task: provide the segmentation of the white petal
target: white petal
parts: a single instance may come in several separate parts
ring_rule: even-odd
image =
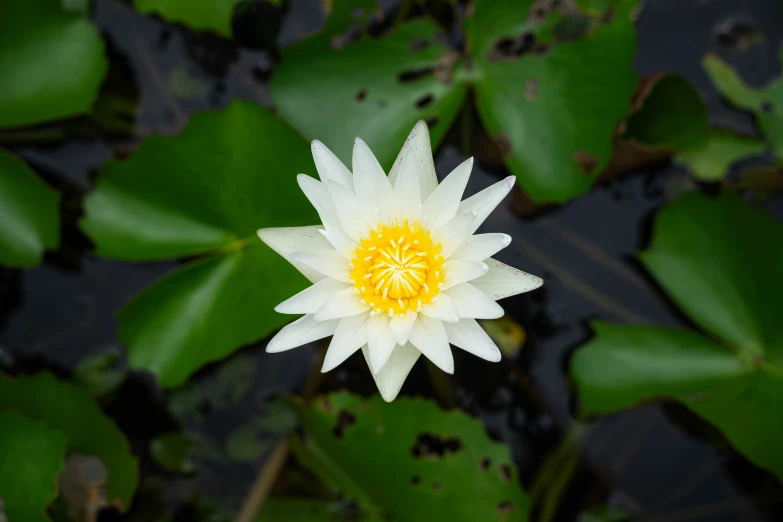
[[[351,188],[353,185],[351,172],[324,144],[317,140],[313,140],[311,144],[311,148],[316,168],[321,181],[325,183],[331,180],[335,181],[346,187]]]
[[[433,229],[438,229],[454,217],[459,206],[473,166],[473,158],[469,158],[453,170],[436,188],[423,204],[422,214],[426,219],[425,224]]]
[[[420,201],[425,201],[435,189],[438,183],[433,160],[429,132],[426,123],[421,119],[413,128],[401,150],[389,174],[389,180],[392,185],[396,187],[402,164],[403,158],[408,154],[412,154],[414,159],[414,164],[419,175],[419,184],[421,192],[420,197]]]
[[[427,304],[422,307],[422,313],[430,318],[448,322],[457,322],[460,318],[458,310],[451,298],[448,294],[442,292],[436,296],[431,303]]]
[[[364,141],[357,138],[354,146],[353,153],[354,188],[356,196],[362,201],[373,204],[379,211],[378,219],[390,217],[382,210],[391,205],[393,191],[392,186],[378,161]]]
[[[322,322],[315,321],[312,315],[305,315],[281,329],[268,344],[266,348],[266,352],[273,353],[281,352],[327,337],[334,334],[339,322],[338,320]]]
[[[343,362],[361,347],[367,343],[367,324],[370,312],[362,314],[340,320],[333,337],[328,348],[321,371],[324,373],[330,371]]]
[[[474,319],[467,318],[461,320],[457,323],[448,324],[444,324],[445,329],[450,343],[485,360],[492,362],[497,362],[501,360],[501,352],[492,340]]]
[[[396,185],[394,187],[394,193],[396,212],[397,217],[414,221],[418,217],[421,207],[421,197],[419,173],[416,167],[416,158],[412,153],[408,153],[403,159]]]
[[[314,283],[321,280],[325,277],[321,272],[294,260],[290,254],[295,251],[308,250],[332,250],[333,247],[319,231],[323,228],[318,224],[317,226],[273,228],[258,229],[257,234],[261,240],[295,267],[309,280]]]
[[[344,255],[348,255],[353,252],[353,248],[351,240],[344,230],[326,184],[318,181],[304,174],[297,175],[298,184],[306,196],[318,213],[326,233],[325,237],[333,247]]]
[[[484,221],[509,192],[516,182],[516,178],[512,175],[503,180],[494,184],[480,192],[461,202],[457,212],[461,214],[469,212],[477,212],[477,218],[470,233],[475,232]]]
[[[466,213],[455,217],[448,222],[444,227],[434,233],[434,239],[442,245],[440,253],[447,259],[451,257],[454,251],[461,246],[471,233],[472,225],[476,218],[476,213]]]
[[[364,346],[362,349],[365,359],[370,367],[375,382],[381,395],[386,402],[390,402],[395,399],[415,363],[422,353],[410,343],[403,344],[405,345],[395,347],[389,359],[382,369],[376,374],[372,369],[370,358],[370,354],[368,346]]]
[[[454,368],[454,361],[444,327],[442,321],[431,319],[419,313],[410,335],[410,342],[438,367],[447,373],[453,374]]]
[[[336,209],[343,228],[348,235],[357,243],[368,234],[370,223],[368,220],[373,207],[365,207],[360,199],[350,190],[333,181],[328,183],[328,190]]]
[[[504,309],[483,292],[469,283],[463,283],[448,289],[447,293],[451,298],[461,318],[494,319],[504,316]]]
[[[412,328],[418,313],[408,310],[403,317],[396,315],[390,319],[390,329],[398,344],[403,345],[407,342]]]
[[[293,260],[303,264],[317,271],[326,276],[346,283],[350,283],[349,275],[350,267],[349,262],[339,253],[335,250],[313,250],[311,251],[302,251],[292,252],[290,255]]]
[[[281,303],[275,308],[275,312],[287,314],[310,314],[314,313],[334,294],[345,290],[351,287],[351,283],[344,283],[331,278],[325,278]]]
[[[501,299],[522,293],[531,291],[543,285],[543,280],[536,276],[532,275],[490,258],[486,260],[489,270],[485,275],[472,281],[473,286],[484,292],[490,297],[495,300]]]
[[[447,261],[443,266],[445,274],[442,290],[446,290],[451,287],[480,277],[488,273],[488,265],[482,262],[461,259]]]
[[[362,298],[358,295],[350,291],[344,291],[332,295],[315,314],[315,319],[319,321],[324,321],[334,319],[339,319],[353,316],[370,310],[368,303],[362,303]]]
[[[476,261],[483,261],[492,256],[502,249],[508,246],[511,242],[511,237],[506,234],[498,233],[490,233],[486,234],[480,234],[472,236],[463,242],[452,255],[450,259],[468,259]]]
[[[396,343],[395,339],[391,332],[389,325],[389,317],[385,314],[376,314],[370,318],[368,328],[368,347],[370,355],[370,366],[373,373],[377,373],[382,370],[391,355]]]

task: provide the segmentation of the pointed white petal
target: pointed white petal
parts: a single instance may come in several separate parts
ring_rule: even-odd
[[[328,191],[337,211],[342,226],[345,231],[352,240],[358,243],[362,238],[368,234],[370,223],[367,218],[372,216],[370,214],[372,208],[365,207],[360,199],[350,190],[332,181],[328,183]]]
[[[498,348],[492,340],[474,319],[467,318],[461,320],[457,323],[443,324],[450,343],[485,360],[492,362],[497,362],[501,360],[501,353]]]
[[[508,246],[511,242],[511,237],[506,234],[498,233],[482,234],[474,235],[465,240],[454,252],[451,256],[451,259],[467,259],[477,261],[483,261],[492,256],[502,249]]]
[[[446,259],[450,258],[455,250],[460,247],[471,234],[472,225],[476,218],[476,213],[467,213],[456,216],[445,225],[434,233],[434,239],[442,245],[440,255],[443,255]]]
[[[460,316],[457,308],[449,295],[444,292],[439,293],[431,303],[427,304],[422,307],[422,313],[428,317],[447,322],[457,322],[460,318]]]
[[[370,310],[368,303],[362,303],[362,298],[349,290],[332,294],[332,295],[315,314],[315,319],[319,321],[324,321],[334,319],[339,319],[353,316]]]
[[[317,140],[313,140],[311,144],[311,148],[316,168],[322,182],[326,183],[331,179],[346,187],[351,188],[353,185],[351,172],[324,144]]]
[[[438,367],[447,373],[453,374],[454,368],[454,361],[444,327],[443,323],[439,320],[435,320],[419,314],[410,335],[410,342]]]
[[[258,229],[257,234],[261,240],[295,267],[309,280],[314,283],[321,280],[325,277],[321,272],[294,260],[290,254],[295,251],[306,250],[332,250],[333,247],[319,231],[323,228],[318,225],[315,226],[272,228]]]
[[[304,174],[301,174],[296,177],[300,187],[306,196],[318,213],[326,233],[325,237],[334,248],[345,256],[352,252],[352,241],[345,232],[341,223],[336,209],[327,188],[326,184],[318,181]]]
[[[438,229],[449,221],[456,215],[473,166],[473,158],[469,158],[453,170],[435,189],[423,204],[422,215],[426,217],[425,225],[433,229]]]
[[[489,270],[485,275],[472,281],[472,285],[485,293],[494,300],[498,300],[515,295],[531,291],[543,285],[542,279],[490,258],[486,260]]]
[[[369,319],[369,312],[340,320],[326,354],[321,371],[324,373],[330,371],[343,362],[361,347],[367,343],[367,323]]]
[[[385,314],[376,314],[370,318],[368,328],[368,346],[370,354],[370,366],[373,373],[377,373],[382,370],[389,359],[396,344],[395,339],[391,332],[389,325],[389,317]]]
[[[446,292],[451,298],[461,318],[494,319],[504,316],[504,309],[483,292],[469,283],[463,283],[450,288]]]
[[[266,351],[270,353],[275,353],[285,351],[329,336],[334,334],[339,322],[338,320],[322,322],[315,321],[312,315],[305,315],[281,329],[267,345]]]
[[[364,346],[362,349],[365,359],[370,367],[375,382],[381,395],[386,402],[390,402],[395,399],[415,363],[422,353],[409,342],[401,346],[396,346],[393,350],[389,360],[377,374],[373,371],[370,359],[370,352],[368,346]]]
[[[442,290],[446,290],[453,286],[473,280],[487,274],[488,270],[488,265],[482,262],[460,259],[447,261],[443,266],[445,274]]]
[[[310,251],[300,251],[289,253],[292,259],[317,271],[326,276],[346,283],[350,283],[349,275],[350,267],[349,262],[340,254],[334,250],[312,250]]]
[[[409,310],[403,317],[396,315],[390,319],[390,329],[398,344],[403,345],[407,342],[412,328],[417,316],[417,313]]]
[[[396,187],[397,182],[401,170],[403,159],[407,154],[412,154],[414,160],[414,164],[419,175],[419,184],[421,192],[420,197],[420,201],[425,201],[435,189],[439,183],[436,176],[430,140],[429,131],[425,122],[421,119],[413,128],[401,150],[389,174],[389,179],[392,185]]]
[[[365,142],[357,137],[354,147],[353,152],[354,189],[355,193],[361,200],[368,201],[376,201],[383,203],[386,197],[387,199],[392,191],[392,186],[381,166],[372,152]]]
[[[325,278],[281,303],[275,307],[275,311],[279,313],[290,314],[311,314],[316,312],[331,297],[336,293],[341,292],[351,287],[351,283],[344,283],[331,278]]]
[[[509,176],[465,200],[460,203],[457,213],[476,212],[477,218],[470,233],[474,233],[489,215],[505,197],[514,186],[516,179],[514,176]]]
[[[421,207],[421,197],[419,173],[416,167],[416,158],[412,153],[408,153],[403,159],[401,164],[400,171],[394,190],[396,216],[401,219],[408,219],[411,221],[417,220]]]

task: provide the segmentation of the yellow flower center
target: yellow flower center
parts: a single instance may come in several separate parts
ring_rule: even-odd
[[[396,314],[404,316],[407,310],[421,311],[422,306],[435,300],[443,284],[444,275],[443,268],[444,257],[440,255],[441,245],[433,243],[430,233],[417,222],[409,225],[407,220],[400,225],[396,220],[390,225],[381,225],[370,232],[369,237],[362,239],[356,249],[355,258],[351,261],[352,270],[349,276],[354,285],[352,290],[361,296],[363,301],[371,307],[373,313],[385,313],[392,317]]]

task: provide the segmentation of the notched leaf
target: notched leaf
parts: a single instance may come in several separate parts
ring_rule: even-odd
[[[430,460],[436,460],[450,454],[454,454],[462,450],[463,445],[460,439],[456,438],[444,438],[437,435],[426,433],[421,433],[417,439],[412,449],[413,456],[417,458],[422,458]]]
[[[596,168],[600,160],[596,157],[583,150],[579,150],[573,154],[573,159],[577,164],[581,173],[588,175],[591,175]]]

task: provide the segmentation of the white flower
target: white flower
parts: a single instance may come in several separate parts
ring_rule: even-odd
[[[453,373],[453,359],[449,343],[494,363],[501,359],[500,351],[475,320],[502,317],[503,309],[494,301],[538,288],[543,280],[490,258],[512,242],[508,234],[473,234],[514,185],[513,175],[461,202],[473,161],[466,160],[438,185],[427,127],[422,120],[413,129],[387,177],[368,146],[358,138],[353,149],[353,175],[320,141],[312,141],[312,152],[321,182],[300,173],[298,183],[321,217],[322,225],[291,228],[270,228],[258,230],[258,237],[302,272],[314,284],[274,308],[280,313],[305,315],[282,329],[268,344],[267,352],[282,352],[333,335],[321,371],[331,370],[361,348],[384,400],[393,401],[418,357],[423,354],[446,373]]]

